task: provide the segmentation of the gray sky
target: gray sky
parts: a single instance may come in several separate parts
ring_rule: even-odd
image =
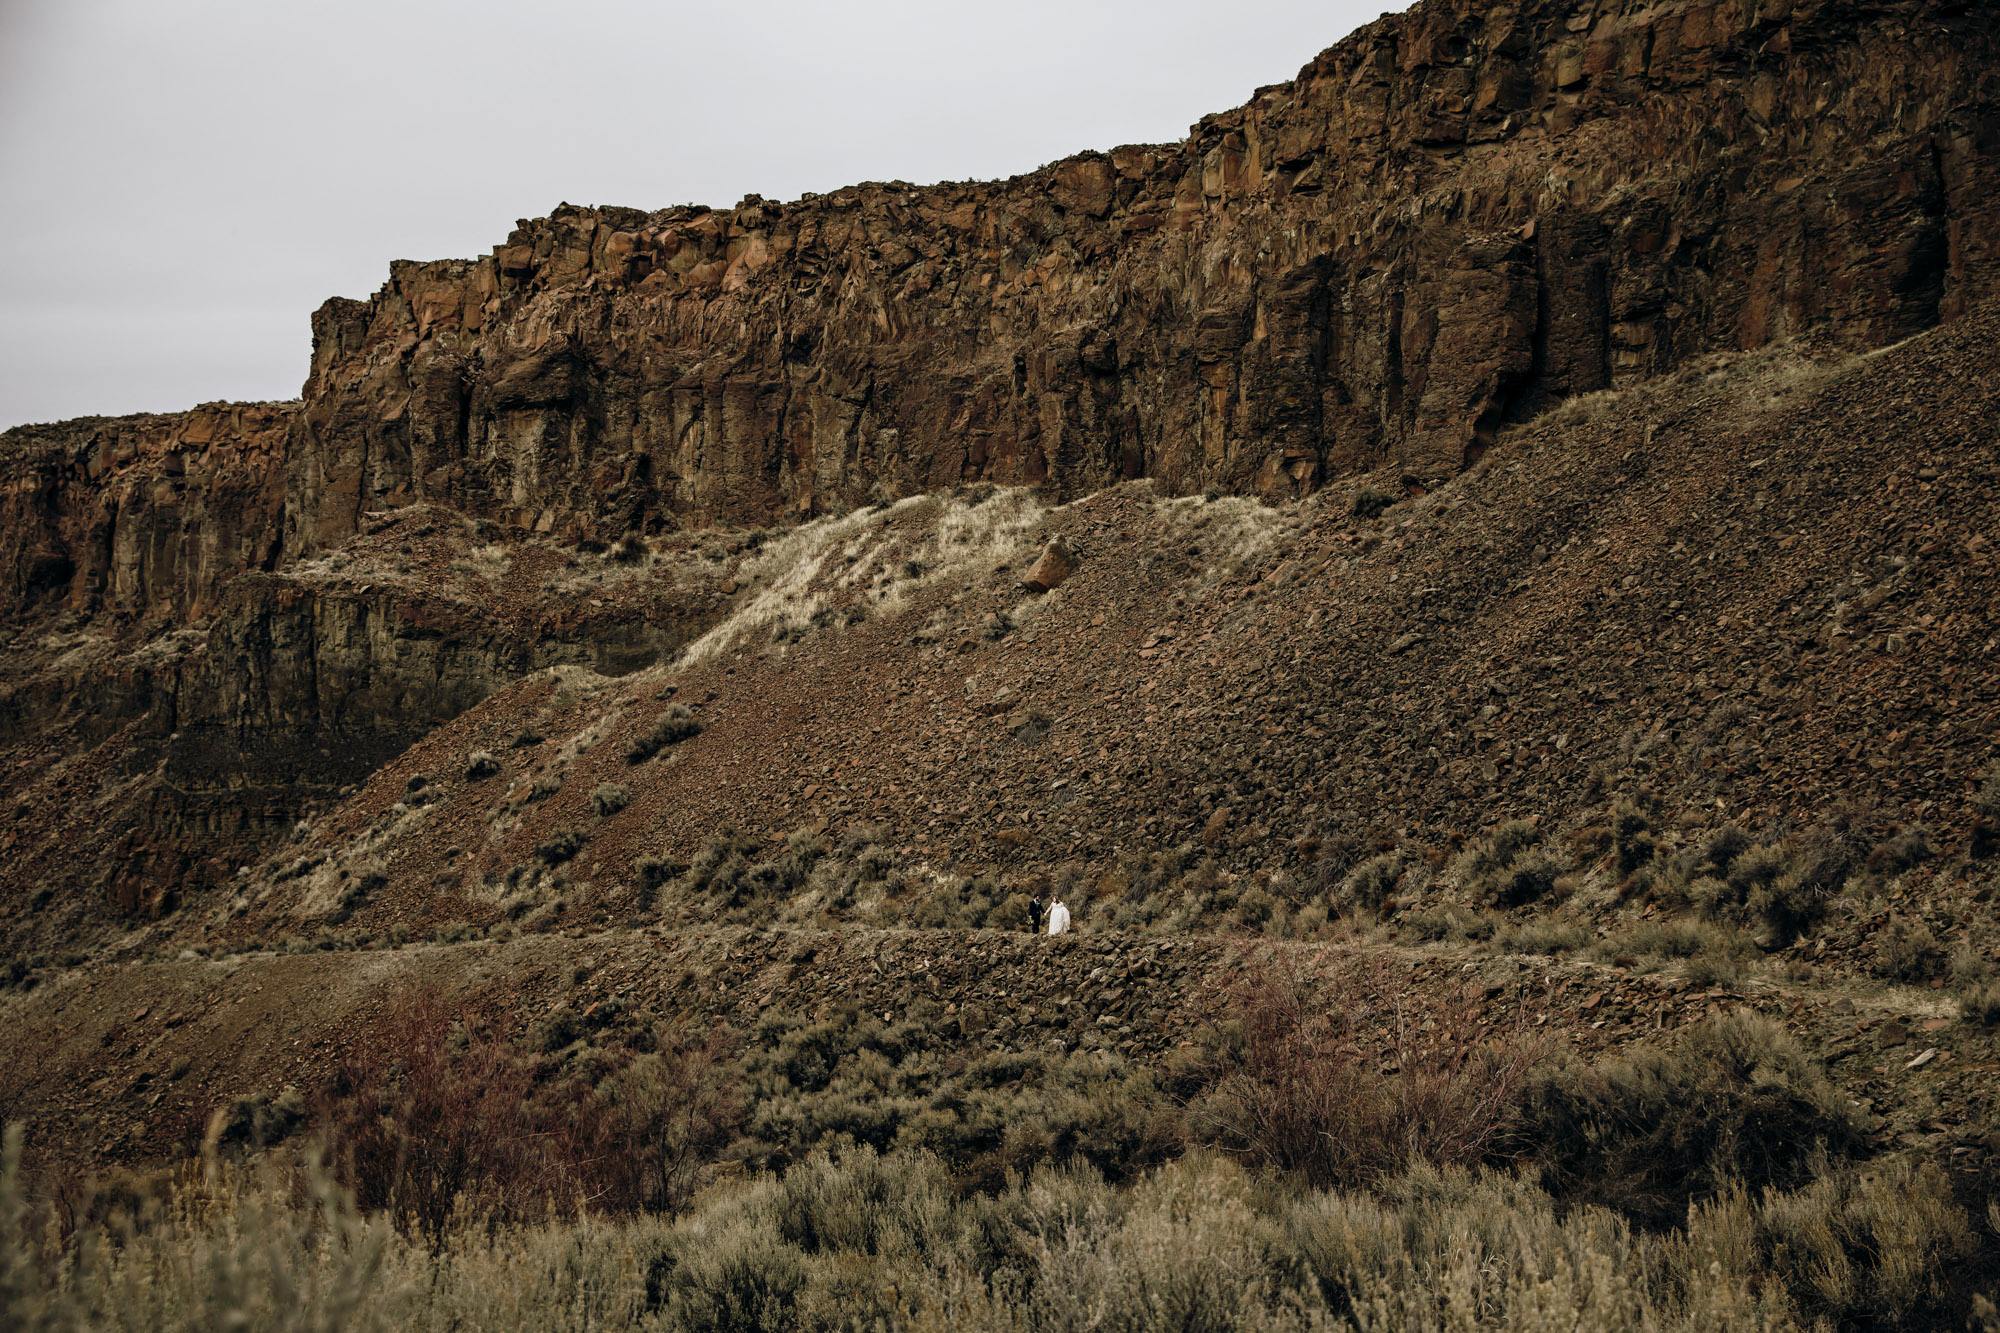
[[[473,257],[503,240],[516,218],[543,215],[558,203],[729,206],[751,191],[777,200],[864,180],[990,179],[1015,174],[1082,149],[1179,140],[1198,116],[1242,103],[1257,86],[1284,81],[1317,53],[1398,0],[1026,0],[977,6],[954,0],[742,0],[717,4],[591,0],[0,0],[0,427],[86,414],[179,409],[207,400],[294,397],[307,371],[310,311],[329,295],[367,296],[383,282],[391,258]]]

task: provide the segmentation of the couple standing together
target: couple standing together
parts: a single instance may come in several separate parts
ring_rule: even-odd
[[[1050,903],[1046,910],[1046,933],[1051,936],[1063,933],[1070,928],[1070,911],[1058,897]],[[1044,905],[1038,896],[1031,899],[1029,906],[1031,933],[1042,933],[1044,926]]]

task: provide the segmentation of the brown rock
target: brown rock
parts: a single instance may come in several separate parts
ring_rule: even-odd
[[[1076,558],[1065,540],[1059,536],[1048,543],[1041,555],[1020,582],[1022,587],[1037,592],[1052,591],[1071,576],[1077,567]]]

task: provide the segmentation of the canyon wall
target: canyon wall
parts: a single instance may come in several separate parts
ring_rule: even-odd
[[[291,447],[287,542],[296,550],[336,543],[369,508],[429,497],[531,525],[607,534],[662,521],[759,524],[969,480],[1048,483],[1068,495],[1143,474],[1172,487],[1292,495],[1338,473],[1392,462],[1415,485],[1447,476],[1480,452],[1496,428],[1569,396],[1652,376],[1700,355],[1812,332],[1861,348],[1889,343],[1950,316],[1995,288],[1996,19],[1964,3],[1434,1],[1365,28],[1242,108],[1203,120],[1183,144],[1086,154],[997,185],[864,185],[781,205],[752,198],[730,211],[561,207],[479,261],[400,265],[370,302],[332,300],[315,315],[316,353]]]
[[[1239,109],[1205,118],[1182,144],[1087,153],[999,184],[860,185],[783,205],[752,198],[729,210],[558,207],[479,260],[397,264],[374,298],[329,300],[313,317],[315,350],[302,401],[23,429],[3,437],[13,474],[0,504],[6,599],[191,618],[213,604],[221,580],[339,544],[372,511],[428,499],[536,530],[603,539],[672,523],[762,525],[968,480],[1045,483],[1068,495],[1134,476],[1278,497],[1387,461],[1419,487],[1465,466],[1502,426],[1570,396],[1653,376],[1701,355],[1803,334],[1877,347],[1951,317],[1996,288],[2000,22],[1984,7],[1939,0],[1526,0],[1432,0],[1362,29]]]

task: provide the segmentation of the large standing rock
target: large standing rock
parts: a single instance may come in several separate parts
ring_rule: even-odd
[[[1078,563],[1074,554],[1065,540],[1059,536],[1049,542],[1040,556],[1021,581],[1023,587],[1036,592],[1048,592],[1056,588],[1074,572]]]

